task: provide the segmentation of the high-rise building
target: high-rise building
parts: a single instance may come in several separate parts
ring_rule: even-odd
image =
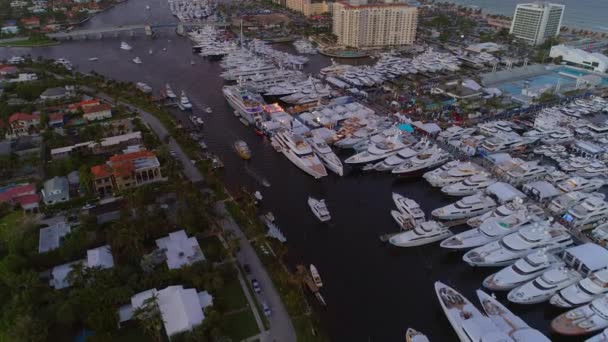
[[[349,1],[335,2],[332,9],[333,19],[333,32],[338,38],[338,45],[359,48],[367,48],[408,45],[413,43],[416,37],[417,19],[417,8],[404,3],[390,2],[368,4],[366,0],[353,0]]]
[[[325,13],[329,11],[329,5],[326,1],[318,2],[313,2],[310,0],[285,0],[285,7],[295,11],[299,12],[308,17],[314,15]]]
[[[533,45],[538,45],[543,43],[549,37],[554,37],[559,34],[565,8],[564,5],[545,2],[530,3],[517,4],[511,25],[510,33],[516,37],[524,40]]]

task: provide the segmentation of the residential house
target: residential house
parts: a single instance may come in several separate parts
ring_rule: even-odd
[[[156,245],[161,249],[165,250],[166,259],[167,265],[169,269],[178,269],[186,265],[190,265],[197,262],[205,260],[205,257],[196,238],[192,237],[189,238],[184,230],[180,230],[169,234],[167,237],[160,238],[156,240]]]
[[[0,29],[0,33],[5,34],[15,34],[19,33],[19,30],[18,26],[14,25],[8,25],[4,24]]]
[[[36,188],[34,184],[28,184],[23,184],[13,185],[1,188],[0,189],[0,203],[8,203],[15,206],[20,205],[24,211],[29,212],[36,212],[38,209],[39,196],[36,193]]]
[[[51,128],[59,128],[63,127],[64,123],[64,117],[63,113],[52,113],[49,115],[48,126]]]
[[[56,266],[51,269],[50,276],[49,285],[57,290],[69,287],[71,285],[69,281],[69,275],[75,265],[82,264],[86,267],[91,268],[98,267],[96,268],[107,269],[114,267],[114,263],[110,248],[108,245],[98,247],[87,251],[87,259],[79,260]]]
[[[45,253],[52,250],[59,248],[62,242],[64,237],[71,232],[70,226],[64,221],[60,221],[48,227],[41,228],[39,234],[39,253]]]
[[[79,102],[73,103],[68,105],[66,111],[70,112],[71,113],[75,113],[79,110],[83,111],[88,108],[100,105],[101,101],[97,99],[88,99]]]
[[[10,2],[10,6],[13,8],[19,8],[24,7],[28,5],[28,2],[26,1],[15,0]]]
[[[40,96],[41,99],[46,101],[47,100],[55,100],[64,98],[68,97],[72,95],[71,91],[68,90],[67,87],[56,87],[54,88],[50,88],[45,90]]]
[[[107,104],[100,104],[98,105],[84,108],[83,111],[84,112],[83,116],[87,121],[91,121],[107,119],[112,117],[111,105]]]
[[[43,198],[44,203],[47,205],[51,205],[63,202],[67,202],[70,198],[69,191],[69,185],[68,181],[66,177],[55,177],[46,181],[42,190],[41,191]]]
[[[28,18],[22,18],[20,21],[23,26],[28,29],[32,29],[37,28],[40,26],[40,19],[37,17],[32,17]]]
[[[10,65],[0,65],[0,75],[5,76],[11,75],[15,75],[18,71],[19,70],[16,66]]]
[[[10,132],[7,133],[7,138],[15,138],[21,136],[28,136],[39,126],[40,122],[40,114],[31,114],[18,112],[11,115],[9,119]]]
[[[150,183],[164,180],[161,173],[160,164],[155,154],[150,151],[145,150],[119,155],[114,155],[104,164],[94,166],[90,169],[93,177],[93,186],[95,190],[99,195],[104,196],[114,192]]]

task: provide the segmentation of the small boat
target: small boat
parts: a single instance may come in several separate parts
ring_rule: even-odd
[[[140,57],[134,57],[132,61],[136,64],[142,64],[142,59],[141,61]]]
[[[180,99],[177,104],[179,108],[183,111],[187,111],[192,109],[192,106],[185,92],[185,91],[182,90],[180,95]]]
[[[323,285],[321,278],[317,269],[312,263],[310,266],[310,270],[312,278],[315,284],[318,288],[321,288]]]
[[[326,302],[320,292],[316,292],[315,295],[315,296],[320,303],[324,306],[327,306]]]
[[[150,10],[150,6],[148,5],[145,6],[146,10]]]
[[[249,122],[245,119],[241,117],[240,116],[239,121],[245,125],[245,126],[249,126]]]
[[[153,50],[151,49],[150,48],[148,52],[151,56],[153,54]]]
[[[311,209],[315,215],[320,221],[325,222],[330,220],[331,216],[329,211],[323,199],[319,200],[316,199],[312,197],[308,197],[308,203]]]
[[[120,48],[123,50],[130,51],[132,48],[129,44],[123,41],[124,42],[121,42]]]
[[[407,332],[406,333],[406,342],[430,342],[430,341],[426,335],[411,328],[408,328]]]
[[[167,48],[163,48],[163,51],[167,51]]]
[[[269,212],[264,215],[267,220],[268,218],[268,221],[273,222],[275,221],[275,218],[272,212]]]
[[[213,112],[211,108],[212,107],[206,107],[205,110],[206,113],[212,113]]]
[[[96,57],[92,57],[87,60],[91,61],[96,61],[100,58]]]
[[[177,98],[176,94],[174,92],[168,83],[167,85],[166,83],[165,88],[165,94],[167,98],[173,99]]]
[[[191,65],[195,65],[195,63],[192,59],[190,62]]]
[[[427,244],[442,240],[452,235],[451,231],[441,223],[434,221],[425,221],[427,222],[417,223],[414,228],[398,234],[390,238],[389,241],[392,245],[399,247],[413,247]]]
[[[248,146],[247,143],[241,140],[237,140],[234,144],[234,147],[236,151],[242,159],[249,160],[251,157],[251,151]]]
[[[263,198],[262,193],[261,195],[260,191],[255,191],[254,196],[255,199],[259,201],[261,201]]]

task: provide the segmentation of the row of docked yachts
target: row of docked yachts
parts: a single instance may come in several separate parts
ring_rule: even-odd
[[[210,16],[215,12],[216,6],[215,2],[207,0],[168,0],[169,8],[173,15],[177,17],[180,21],[184,22],[188,22],[193,20],[204,19],[208,18]]]

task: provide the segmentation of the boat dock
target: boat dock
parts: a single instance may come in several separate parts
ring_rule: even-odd
[[[300,276],[301,276],[302,281],[306,286],[312,293],[316,293],[319,292],[319,289],[314,282],[312,278],[306,269],[303,265],[297,265],[296,268],[296,273]]]

